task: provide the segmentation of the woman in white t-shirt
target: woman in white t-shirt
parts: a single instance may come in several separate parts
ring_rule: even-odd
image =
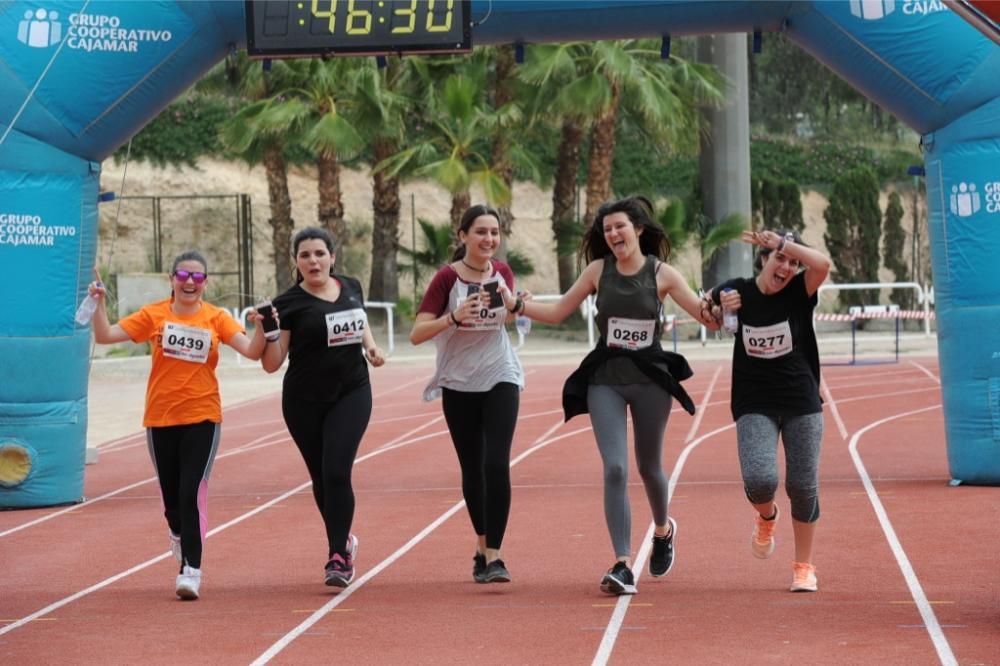
[[[436,372],[423,394],[426,401],[441,395],[443,410],[461,468],[463,496],[478,539],[472,576],[477,583],[508,582],[512,579],[499,553],[508,521],[511,500],[510,455],[519,406],[519,393],[524,387],[523,371],[504,324],[513,317],[504,305],[499,289],[514,290],[514,277],[508,265],[493,258],[500,245],[499,213],[486,205],[473,205],[463,214],[458,232],[459,244],[451,262],[435,274],[422,299],[410,337],[414,345],[433,339],[437,349]]]

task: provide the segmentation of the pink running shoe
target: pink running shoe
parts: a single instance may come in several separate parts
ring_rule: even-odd
[[[816,592],[818,587],[815,567],[808,563],[793,562],[793,581],[789,591],[794,592]]]
[[[755,522],[751,542],[752,554],[759,559],[766,559],[770,557],[775,548],[774,531],[776,527],[779,515],[778,506],[774,504],[775,510],[774,517],[770,520],[765,520],[759,513],[755,513]]]

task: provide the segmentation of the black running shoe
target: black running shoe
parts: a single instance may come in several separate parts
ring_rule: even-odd
[[[484,574],[484,583],[491,583],[498,582],[501,583],[506,583],[511,581],[511,577],[502,560],[498,559],[488,563]]]
[[[485,583],[487,582],[485,578],[487,566],[485,555],[478,552],[474,555],[473,578],[476,583]]]
[[[649,571],[652,576],[657,577],[662,576],[669,572],[673,565],[674,561],[674,546],[673,544],[677,529],[676,521],[672,518],[667,519],[671,529],[669,535],[661,537],[654,535],[652,541],[652,549],[649,562]]]
[[[614,565],[604,576],[600,586],[602,591],[611,594],[619,595],[630,594],[636,594],[637,590],[633,573],[623,561],[618,561]]]

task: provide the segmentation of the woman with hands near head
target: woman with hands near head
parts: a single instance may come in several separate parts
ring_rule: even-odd
[[[744,231],[743,241],[758,248],[755,263],[756,277],[731,279],[712,289],[709,295],[716,315],[720,306],[738,313],[732,364],[731,410],[736,424],[739,458],[746,497],[755,509],[750,549],[755,557],[768,559],[775,549],[774,532],[780,512],[774,498],[778,486],[777,449],[779,435],[785,450],[785,489],[790,500],[794,539],[793,592],[817,591],[818,587],[812,556],[815,527],[819,517],[818,468],[823,429],[819,355],[812,319],[819,288],[832,268],[829,256],[806,246],[794,232]]]
[[[207,485],[220,438],[222,415],[221,402],[215,369],[218,363],[220,342],[228,345],[247,358],[257,361],[266,347],[262,327],[256,324],[252,339],[226,310],[204,302],[203,297],[209,279],[206,259],[197,251],[187,251],[175,257],[170,274],[171,294],[169,298],[148,304],[114,324],[109,321],[106,308],[105,289],[95,268],[96,281],[89,286],[89,294],[99,301],[92,322],[95,341],[103,344],[130,341],[151,343],[151,368],[146,395],[143,423],[147,433],[147,443],[159,482],[169,533],[170,547],[181,568],[175,582],[175,593],[182,599],[198,599],[200,591],[203,544],[207,529]],[[260,316],[252,312],[248,319],[259,325]]]
[[[372,412],[372,392],[365,358],[374,368],[384,365],[385,355],[375,343],[365,314],[363,290],[358,280],[332,272],[336,253],[332,236],[323,229],[311,227],[298,231],[293,240],[293,252],[296,269],[296,284],[273,300],[273,314],[279,321],[281,336],[267,345],[261,360],[263,368],[270,373],[277,371],[288,357],[289,364],[283,380],[282,411],[286,425],[305,463],[312,482],[313,495],[324,522],[328,542],[324,578],[326,586],[347,587],[354,578],[358,539],[351,531],[356,503],[351,480],[354,461]]]

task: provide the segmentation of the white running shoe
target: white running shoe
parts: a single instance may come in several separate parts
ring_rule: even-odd
[[[201,570],[185,565],[176,579],[176,593],[179,598],[183,600],[195,600],[199,598],[199,591],[202,574]]]
[[[168,528],[168,535],[170,546],[170,551],[179,564],[183,564],[183,559],[181,545],[181,537],[175,534],[170,530]]]

